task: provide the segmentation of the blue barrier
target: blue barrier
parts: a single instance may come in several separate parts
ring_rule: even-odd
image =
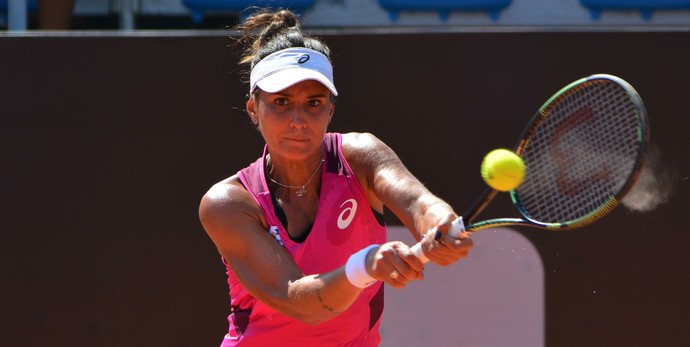
[[[38,0],[27,0],[27,9],[29,13],[35,13],[37,10],[38,5],[37,4]],[[0,0],[0,14],[4,16],[7,14],[8,8],[8,0]]]
[[[593,20],[597,20],[600,18],[602,10],[629,10],[640,11],[643,19],[647,20],[651,19],[653,11],[658,10],[667,10],[690,9],[690,0],[580,0],[581,4],[585,7],[589,9]]]
[[[497,21],[502,10],[510,5],[513,0],[378,0],[379,5],[388,11],[390,19],[393,21],[398,20],[399,12],[406,11],[430,11],[437,12],[442,21],[447,20],[451,12],[456,11],[475,11],[488,12],[492,21]]]
[[[316,0],[182,0],[184,5],[192,11],[192,18],[195,23],[202,22],[205,12],[216,11],[223,11],[240,13],[245,18],[247,14],[242,14],[244,10],[251,7],[266,8],[282,8],[289,9],[297,13],[304,12],[313,6]]]
[[[35,12],[37,9],[37,0],[27,0],[27,5],[29,12]],[[0,0],[0,13],[7,13],[8,7],[8,0]]]

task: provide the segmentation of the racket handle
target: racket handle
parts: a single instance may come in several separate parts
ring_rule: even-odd
[[[449,232],[449,236],[456,238],[462,233],[465,232],[465,227],[462,215],[455,220],[451,223],[451,226]]]
[[[462,217],[458,217],[457,219],[452,222],[451,227],[448,233],[450,237],[456,237],[465,231],[464,223]],[[418,257],[423,263],[427,263],[429,260],[424,253],[421,247],[421,242],[416,243],[418,244],[413,245],[410,249],[414,255]],[[440,238],[442,234],[440,231],[436,231],[435,239]]]

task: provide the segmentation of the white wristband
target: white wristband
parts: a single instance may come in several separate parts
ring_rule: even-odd
[[[368,254],[372,249],[381,246],[377,244],[373,244],[351,255],[348,260],[345,266],[345,273],[349,282],[353,285],[359,288],[365,288],[376,282],[374,278],[370,276],[366,270],[366,259]]]

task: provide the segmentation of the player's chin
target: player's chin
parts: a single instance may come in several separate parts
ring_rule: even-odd
[[[303,160],[307,159],[311,156],[321,148],[321,141],[317,146],[311,141],[295,141],[287,140],[282,143],[282,152],[292,158],[298,160]]]

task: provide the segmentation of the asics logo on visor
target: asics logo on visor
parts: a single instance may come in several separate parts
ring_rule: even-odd
[[[304,54],[299,58],[297,62],[300,64],[302,64],[306,62],[310,59],[310,56],[308,54]]]

